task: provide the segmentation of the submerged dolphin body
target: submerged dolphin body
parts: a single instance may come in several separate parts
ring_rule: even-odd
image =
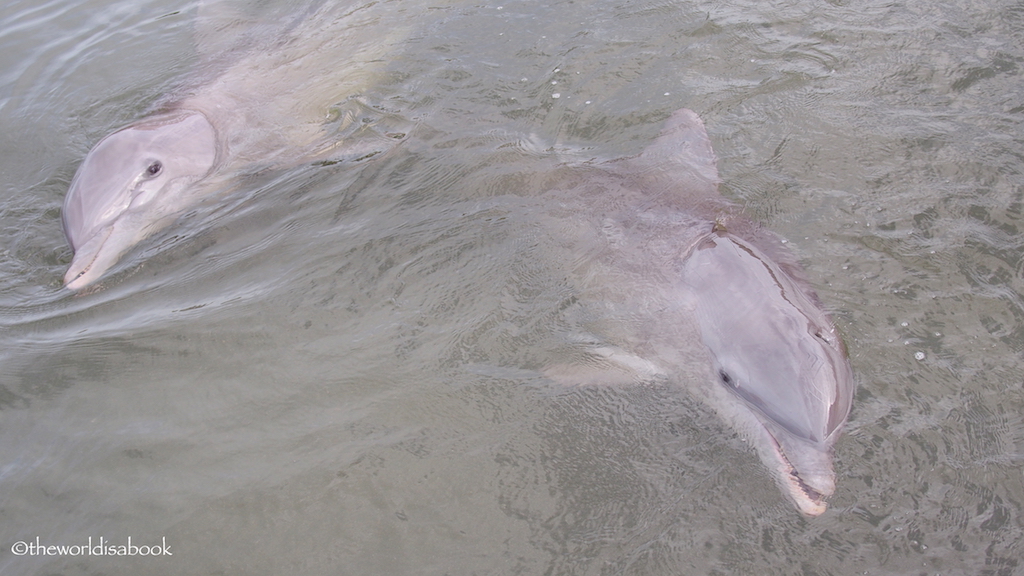
[[[595,293],[612,308],[627,311],[617,316],[633,329],[622,345],[601,345],[588,350],[589,360],[572,367],[559,366],[548,370],[553,379],[570,383],[610,383],[623,371],[641,380],[693,379],[694,393],[750,440],[784,492],[802,513],[813,517],[826,510],[825,498],[834,492],[835,483],[830,451],[849,413],[855,384],[842,342],[799,267],[778,238],[742,217],[736,207],[718,195],[716,162],[703,123],[694,112],[683,109],[673,115],[654,144],[637,157],[602,164],[598,172],[588,165],[584,176],[571,176],[560,192],[578,199],[570,211],[582,215],[589,225],[576,228],[576,242],[596,247],[598,273],[592,268],[584,273]],[[694,365],[702,366],[694,377]]]
[[[135,244],[172,222],[178,215],[226,187],[226,181],[240,171],[293,165],[300,162],[326,158],[335,153],[345,114],[338,111],[348,99],[363,92],[383,70],[385,56],[406,33],[401,24],[409,21],[411,8],[396,9],[390,2],[320,3],[307,13],[262,24],[246,21],[224,1],[202,6],[197,24],[197,36],[206,82],[163,107],[162,111],[115,132],[99,141],[83,160],[66,195],[62,217],[65,233],[75,253],[64,280],[69,289],[79,290],[95,282]],[[390,145],[387,138],[379,137],[369,146],[380,148]],[[222,70],[211,76],[210,69]]]

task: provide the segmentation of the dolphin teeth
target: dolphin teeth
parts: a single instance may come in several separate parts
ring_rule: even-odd
[[[797,471],[795,470],[790,472],[791,480],[800,489],[801,489],[808,498],[813,501],[824,506],[824,495],[819,492],[808,485],[804,481]]]
[[[807,516],[813,517],[818,516],[827,510],[828,505],[825,499],[827,495],[810,486],[806,482],[786,455],[779,443],[769,429],[765,426],[764,431],[774,449],[777,460],[782,468],[779,477],[785,486],[784,492],[788,494],[800,512]]]

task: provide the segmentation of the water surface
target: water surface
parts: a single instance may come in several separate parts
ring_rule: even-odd
[[[357,120],[373,130],[409,129],[403,142],[389,154],[238,173],[239,186],[133,249],[96,290],[75,296],[60,285],[71,254],[61,231],[59,207],[78,162],[96,141],[212,73],[193,40],[198,7],[191,2],[9,1],[0,14],[0,571],[11,574],[278,573],[407,574],[1017,574],[1024,548],[1024,401],[1021,354],[1024,346],[1022,211],[1024,7],[1015,2],[712,2],[392,3],[421,13],[383,71],[357,95]],[[603,313],[600,304],[579,299],[573,265],[586,255],[567,251],[536,219],[558,200],[544,195],[545,176],[558,161],[619,158],[641,152],[670,113],[684,106],[702,115],[718,155],[723,193],[788,240],[844,333],[860,386],[847,430],[836,446],[838,489],[825,516],[807,521],[792,509],[744,441],[686,393],[663,385],[565,389],[543,377],[542,367],[565,356]],[[69,545],[130,538],[145,545],[166,539],[172,558],[17,557],[11,547],[20,540]]]

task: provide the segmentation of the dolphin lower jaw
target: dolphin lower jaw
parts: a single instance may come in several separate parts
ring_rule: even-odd
[[[765,436],[775,464],[776,478],[783,492],[791,499],[802,514],[812,517],[818,516],[827,510],[826,498],[834,492],[835,484],[834,473],[829,462],[829,449],[825,446],[795,446],[797,439],[780,440],[779,436],[786,432],[777,433],[762,422],[762,431]],[[798,463],[790,456],[801,449],[804,462]],[[807,463],[808,460],[817,462]]]
[[[79,247],[75,249],[75,253],[64,279],[65,286],[74,291],[79,291],[96,282],[119,261],[121,257],[139,242],[154,232],[166,226],[170,218],[165,215],[152,220],[138,214],[128,213],[106,225]]]
[[[113,261],[107,263],[109,250],[103,249],[113,232],[113,227],[109,226],[100,230],[79,247],[75,249],[74,255],[64,278],[64,282],[67,288],[76,291],[80,290],[93,283],[104,272],[109,268],[120,254],[113,257]]]

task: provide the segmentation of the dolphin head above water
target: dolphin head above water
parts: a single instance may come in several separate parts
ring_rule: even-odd
[[[701,239],[682,263],[682,278],[691,296],[700,333],[711,358],[713,373],[721,386],[739,398],[752,412],[745,422],[760,435],[762,458],[775,463],[777,481],[801,512],[813,516],[825,511],[824,497],[832,494],[835,484],[829,451],[851,409],[854,380],[845,352],[831,322],[806,287],[801,285],[784,269],[756,247],[719,229]]]
[[[623,339],[625,348],[606,344],[591,348],[587,363],[569,367],[557,365],[545,371],[552,379],[572,384],[601,384],[627,381],[663,380],[677,381],[749,440],[781,489],[804,515],[817,516],[824,512],[835,485],[831,451],[850,412],[856,384],[841,339],[795,259],[778,238],[743,217],[737,206],[720,196],[715,155],[702,121],[696,113],[682,108],[669,118],[657,139],[638,156],[604,162],[598,171],[589,163],[576,167],[582,176],[569,180],[563,195],[580,197],[578,212],[597,234],[580,236],[587,248],[596,243],[601,266],[609,275],[590,273],[595,297],[629,309],[625,329],[639,320],[640,329]]]
[[[737,215],[718,194],[716,159],[701,119],[685,108],[673,114],[654,143],[628,165],[641,174],[657,174],[655,181],[646,176],[654,190],[669,188],[678,208],[707,219],[681,235],[679,252],[672,258],[681,297],[688,302],[711,365],[712,382],[708,399],[722,416],[746,433],[783,490],[802,513],[813,517],[826,511],[825,499],[836,487],[830,452],[851,409],[855,383],[843,343],[795,260],[776,237]]]
[[[72,181],[63,206],[63,225],[66,236],[75,253],[64,280],[69,289],[79,290],[94,282],[130,248],[162,225],[184,205],[190,186],[211,173],[218,160],[217,132],[205,115],[197,111],[180,110],[147,119],[118,131],[104,138],[89,152]]]

